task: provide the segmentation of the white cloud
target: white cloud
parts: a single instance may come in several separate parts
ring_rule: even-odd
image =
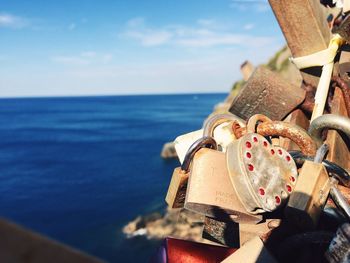
[[[130,19],[127,23],[128,26],[131,27],[136,27],[143,26],[144,24],[144,18],[140,17],[135,17],[137,18]]]
[[[96,56],[96,52],[92,51],[85,51],[81,53],[81,57],[92,58]]]
[[[137,61],[127,64],[119,63],[100,65],[87,65],[64,68],[55,72],[49,72],[43,76],[40,71],[31,71],[31,69],[24,71],[20,78],[5,74],[0,80],[0,86],[5,88],[0,90],[0,96],[22,96],[85,95],[141,94],[158,93],[178,93],[201,92],[228,92],[234,81],[241,78],[239,70],[240,64],[247,59],[255,65],[265,62],[280,47],[281,42],[266,46],[263,52],[256,52],[255,48],[248,48],[243,52],[239,52],[235,49],[225,48],[212,53],[202,50],[202,56],[175,59],[168,61]],[[64,62],[73,61],[66,58]],[[96,57],[102,57],[97,52]]]
[[[113,55],[111,54],[104,54],[102,57],[102,62],[105,64],[109,63],[112,59],[113,57]]]
[[[108,53],[98,54],[97,52],[91,51],[84,51],[77,55],[60,55],[52,57],[51,60],[52,61],[56,63],[71,66],[84,66],[88,65],[105,64],[109,63],[112,59],[113,55]]]
[[[90,63],[89,60],[85,59],[80,56],[56,56],[52,58],[52,61],[62,64],[75,65],[86,65]]]
[[[180,45],[188,47],[206,47],[221,46],[228,45],[226,46],[237,45],[243,45],[248,46],[261,47],[273,42],[273,38],[265,37],[257,37],[245,35],[233,34],[223,34],[219,35],[215,34],[204,36],[197,36],[179,40],[176,42]]]
[[[250,10],[258,12],[265,12],[271,9],[270,8],[268,1],[269,0],[231,0],[231,2],[230,7],[233,8],[237,9],[241,11],[246,11]]]
[[[0,13],[0,27],[15,28],[21,28],[25,27],[29,25],[29,23],[28,19],[10,14],[4,13]]]
[[[170,32],[163,30],[157,30],[148,29],[139,31],[135,30],[131,30],[127,31],[124,35],[129,38],[137,40],[139,40],[143,46],[156,46],[164,44],[168,42],[172,38],[172,34]]]
[[[275,39],[271,37],[258,37],[247,34],[235,34],[228,28],[216,26],[214,30],[210,27],[214,24],[214,20],[202,20],[204,19],[197,20],[196,24],[192,26],[176,25],[170,25],[157,28],[153,28],[146,26],[144,18],[136,18],[128,21],[125,32],[120,35],[129,39],[138,41],[141,45],[146,46],[174,45],[180,47],[198,48],[203,47],[228,46],[234,45],[243,46],[241,45],[250,46],[261,47],[270,43]],[[254,24],[249,24],[245,26],[246,30],[253,28]]]
[[[245,25],[242,27],[246,30],[250,30],[254,28],[256,26],[254,24],[250,23]]]

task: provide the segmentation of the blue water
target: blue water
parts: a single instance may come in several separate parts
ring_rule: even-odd
[[[159,242],[140,237],[127,240],[121,232],[122,227],[137,216],[164,208],[164,198],[173,168],[178,165],[177,160],[162,160],[159,154],[164,143],[183,133],[200,128],[204,119],[212,110],[214,105],[224,99],[225,94],[200,95],[119,96],[109,97],[14,99],[0,99],[0,215],[24,226],[66,243],[110,262],[145,262],[154,251]]]

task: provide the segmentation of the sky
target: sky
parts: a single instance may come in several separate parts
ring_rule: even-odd
[[[135,94],[150,94],[228,92],[235,81],[241,79],[240,66],[247,59],[255,65],[267,62],[270,57],[284,45],[285,41],[267,1],[263,0],[179,0],[175,1],[163,0],[68,0],[55,1],[39,0],[24,1],[14,0],[0,0],[0,97],[116,95]]]

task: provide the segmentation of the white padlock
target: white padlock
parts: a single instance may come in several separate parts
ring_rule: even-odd
[[[180,162],[182,164],[185,156],[188,150],[193,143],[204,136],[202,135],[208,131],[205,131],[205,127],[209,126],[209,122],[222,122],[215,127],[213,133],[213,137],[217,143],[219,151],[226,152],[227,147],[232,141],[236,139],[232,129],[232,121],[237,121],[242,127],[246,125],[243,120],[236,116],[232,114],[218,114],[212,116],[208,118],[204,125],[204,128],[199,130],[194,131],[177,137],[174,142],[176,152]]]

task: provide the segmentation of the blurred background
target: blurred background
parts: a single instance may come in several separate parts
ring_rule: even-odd
[[[166,212],[164,199],[173,169],[179,165],[177,159],[162,159],[160,155],[164,143],[174,140],[177,136],[200,128],[204,120],[213,110],[215,105],[225,100],[230,91],[241,80],[240,65],[247,59],[254,65],[270,62],[272,68],[277,59],[274,54],[284,46],[284,39],[266,0],[174,1],[151,0],[147,1],[96,1],[92,0],[62,1],[0,1],[0,204],[2,217],[110,262],[143,262],[153,254],[162,238],[148,235],[144,222],[161,219]]]

